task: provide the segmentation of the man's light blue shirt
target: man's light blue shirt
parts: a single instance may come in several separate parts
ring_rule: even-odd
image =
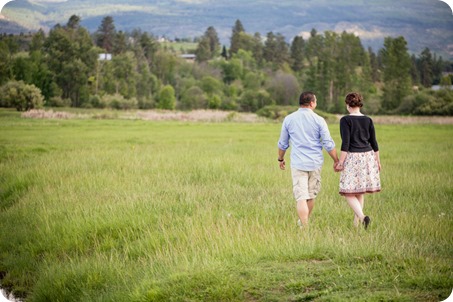
[[[278,142],[278,148],[286,151],[291,143],[291,167],[305,171],[313,171],[322,167],[324,159],[322,151],[322,148],[329,152],[335,148],[335,144],[328,129],[327,124],[323,118],[315,113],[311,109],[305,108],[299,108],[299,110],[287,116],[284,120],[282,126],[280,138]]]

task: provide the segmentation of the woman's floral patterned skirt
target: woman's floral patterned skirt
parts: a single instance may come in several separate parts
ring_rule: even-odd
[[[344,163],[344,169],[341,173],[340,177],[339,192],[341,195],[350,194],[358,194],[379,192],[381,189],[379,170],[374,151],[365,152],[355,153],[349,152]]]

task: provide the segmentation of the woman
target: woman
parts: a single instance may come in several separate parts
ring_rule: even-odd
[[[356,92],[347,94],[345,101],[349,114],[340,119],[340,131],[342,142],[340,159],[336,167],[336,171],[341,171],[340,180],[339,193],[346,198],[349,205],[355,213],[354,224],[357,226],[361,221],[366,230],[372,220],[363,213],[364,201],[364,194],[378,192],[381,190],[379,173],[381,168],[379,154],[378,144],[376,140],[374,127],[372,119],[362,114],[359,109],[363,106],[362,96]]]

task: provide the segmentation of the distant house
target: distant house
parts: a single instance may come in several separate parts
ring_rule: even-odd
[[[432,90],[437,91],[441,89],[446,89],[453,90],[453,85],[449,86],[433,85],[431,88]]]
[[[188,62],[194,62],[196,59],[196,55],[194,54],[181,54],[180,57],[184,59]]]
[[[110,61],[112,58],[112,54],[106,53],[101,53],[100,55],[99,53],[98,60],[101,61]]]

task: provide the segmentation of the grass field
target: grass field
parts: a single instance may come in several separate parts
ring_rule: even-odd
[[[12,111],[0,111],[0,265],[1,285],[26,301],[375,301],[443,301],[450,295],[453,287],[453,222],[452,217],[453,185],[453,125],[375,125],[381,150],[383,192],[366,196],[365,209],[373,223],[367,231],[352,226],[353,214],[337,191],[339,175],[333,173],[331,160],[326,154],[321,195],[317,199],[310,229],[302,233],[296,225],[295,203],[292,198],[290,171],[278,170],[277,145],[280,123],[207,123],[129,120],[74,120],[24,119]],[[330,129],[336,143],[340,144],[338,124],[331,124]]]

